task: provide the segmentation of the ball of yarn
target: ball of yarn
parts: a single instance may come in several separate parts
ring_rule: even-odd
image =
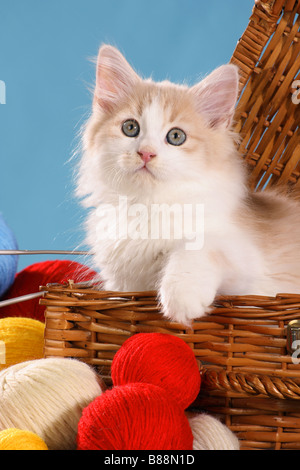
[[[0,321],[0,370],[4,369],[15,364],[31,360],[43,358],[44,338],[44,333],[45,325],[40,321],[28,318],[2,318]]]
[[[126,340],[114,356],[111,369],[111,375],[114,385],[123,385],[129,383],[137,382],[150,383],[163,388],[185,409],[196,399],[200,389],[201,380],[198,366],[192,349],[180,338],[172,335],[159,333],[139,333]]]
[[[0,401],[1,405],[0,422],[0,431],[10,428],[26,429],[40,436],[50,450],[69,450],[76,449],[76,443],[77,427],[84,408],[103,392],[98,377],[93,369],[86,364],[75,359],[61,358],[47,358],[21,363],[10,367],[0,372]]]
[[[48,450],[48,448],[44,441],[38,436],[36,434],[26,430],[22,430],[13,428],[10,428],[0,432],[0,450]]]
[[[16,255],[0,255],[0,298],[6,292],[13,283],[15,275],[17,270],[18,258]],[[13,233],[6,223],[1,214],[0,215],[0,250],[14,250],[18,249],[17,243],[15,237]]]
[[[38,292],[40,286],[45,286],[49,283],[64,283],[71,279],[75,282],[84,282],[92,280],[98,274],[86,266],[79,263],[68,260],[51,260],[32,264],[16,274],[15,279],[13,284],[4,297],[4,300],[10,299],[32,293]],[[0,317],[16,316],[21,317],[28,317],[44,321],[44,314],[45,306],[39,304],[39,297],[10,305],[0,308]]]
[[[155,385],[143,383],[136,383],[112,388],[90,403],[84,411],[78,425],[77,450],[192,450],[193,438],[189,423],[181,407],[172,399],[166,391]]]
[[[189,417],[189,421],[194,438],[193,447],[194,450],[239,450],[240,448],[239,441],[235,434],[226,426],[214,417],[204,413],[202,413]]]

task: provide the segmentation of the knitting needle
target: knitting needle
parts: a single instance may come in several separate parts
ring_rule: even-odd
[[[0,301],[0,308],[3,307],[20,302],[22,302],[35,298],[40,297],[44,295],[44,292],[36,292],[38,293],[34,293],[21,296],[6,300]]]
[[[90,255],[90,253],[86,251],[80,251],[58,250],[0,250],[0,255],[31,255],[54,254],[61,254],[66,255],[64,254],[73,255]],[[10,299],[0,301],[0,308],[3,307],[20,302],[26,301],[34,298],[43,296],[45,292],[38,292],[36,293],[29,294],[22,296],[17,297]]]
[[[16,297],[9,299],[0,301],[0,308],[3,307],[13,304],[25,301],[30,300],[34,298],[45,296],[43,295],[48,291],[41,291],[43,292],[38,292],[24,295],[22,296]],[[86,285],[86,282],[82,281],[83,282],[76,282],[77,285]]]
[[[87,251],[78,251],[58,250],[0,250],[0,255],[29,255],[56,254],[61,254],[80,255],[90,255],[91,253]]]
[[[0,255],[30,255],[55,254],[86,255],[91,255],[91,253],[86,251],[80,251],[58,250],[0,250]],[[36,293],[29,294],[22,296],[17,297],[10,299],[0,301],[0,308],[3,307],[20,302],[26,301],[34,298],[43,296],[45,292],[38,292]]]

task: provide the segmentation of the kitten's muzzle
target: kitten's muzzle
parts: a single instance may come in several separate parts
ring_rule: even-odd
[[[152,158],[156,157],[156,155],[153,151],[147,150],[141,150],[137,152],[138,154],[141,158],[145,164],[149,162]]]

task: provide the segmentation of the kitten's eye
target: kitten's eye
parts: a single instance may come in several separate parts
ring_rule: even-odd
[[[186,139],[186,135],[184,131],[178,128],[172,128],[168,133],[166,137],[167,138],[167,142],[172,145],[178,146],[182,145],[185,141]]]
[[[126,120],[122,125],[122,130],[125,135],[129,137],[135,137],[138,135],[140,131],[140,127],[138,122],[137,121],[133,119],[128,119],[130,120]]]

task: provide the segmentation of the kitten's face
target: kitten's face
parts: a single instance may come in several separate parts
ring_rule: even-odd
[[[98,148],[101,168],[106,177],[108,182],[111,178],[111,184],[127,184],[141,186],[148,184],[154,184],[160,181],[167,181],[179,179],[183,177],[190,178],[194,171],[200,170],[201,156],[201,149],[204,153],[205,143],[205,124],[195,111],[191,97],[186,89],[166,83],[162,84],[155,84],[147,82],[142,82],[136,85],[134,94],[130,96],[127,102],[122,103],[111,112],[100,115],[96,129],[95,144]],[[199,132],[199,128],[203,128],[203,133]]]
[[[143,80],[137,75],[118,51],[110,46],[103,46],[99,53],[97,68],[97,77],[92,115],[85,134],[85,148],[89,156],[89,163],[93,168],[90,179],[95,179],[118,192],[136,194],[158,185],[186,181],[199,180],[212,164],[211,155],[214,155],[231,120],[237,94],[238,76],[235,66],[225,66],[192,88],[173,84],[169,82],[155,83],[150,80]]]

